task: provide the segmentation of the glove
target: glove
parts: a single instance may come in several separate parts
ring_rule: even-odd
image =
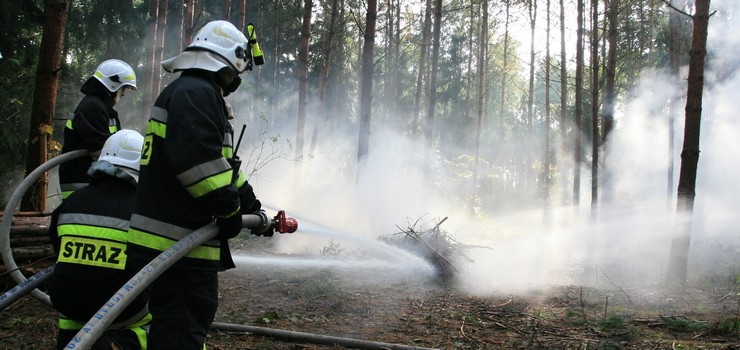
[[[219,228],[218,238],[223,240],[232,238],[236,236],[241,232],[242,228],[242,219],[240,214],[235,214],[231,216],[226,218],[217,217],[216,222]]]
[[[268,222],[268,223],[259,227],[251,229],[250,233],[257,236],[272,237],[274,234],[274,228],[272,224]],[[266,218],[267,217],[262,210],[257,211],[262,213],[261,214]],[[251,212],[254,213],[258,213],[256,212]]]
[[[242,214],[250,214],[255,213],[261,210],[261,203],[256,197],[253,190],[252,186],[246,181],[239,189],[239,195],[241,211]]]

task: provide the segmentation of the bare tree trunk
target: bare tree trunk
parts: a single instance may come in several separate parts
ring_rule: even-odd
[[[46,0],[44,10],[43,32],[40,45],[39,57],[45,58],[38,61],[34,89],[32,112],[29,131],[25,170],[28,175],[46,161],[48,145],[52,135],[54,114],[61,67],[61,55],[66,24],[68,16],[69,4],[67,0]],[[33,184],[31,188],[25,194],[21,204],[21,211],[45,211],[48,176],[43,176]]]
[[[239,15],[238,19],[239,19],[238,25],[239,23],[239,28],[243,30],[246,28],[247,24],[246,20],[247,8],[247,0],[239,0]]]
[[[467,71],[472,73],[472,65],[474,57],[473,53],[474,25],[475,27],[474,20],[476,16],[475,11],[479,2],[474,0],[471,0],[469,4],[469,22],[468,29],[467,48],[469,53],[467,60]],[[472,74],[466,74],[465,104],[463,112],[463,120],[467,121],[469,119],[472,107],[471,95],[472,89]]]
[[[606,142],[613,129],[614,121],[614,102],[616,94],[615,87],[616,59],[618,32],[618,0],[610,0],[607,14],[608,18],[608,45],[607,62],[605,72],[605,89],[604,91],[603,122],[602,144]],[[602,191],[602,202],[610,201],[611,197],[611,190],[609,174],[606,173],[602,176],[604,180],[601,187]]]
[[[429,170],[431,166],[433,142],[433,125],[435,117],[436,99],[437,79],[440,44],[442,8],[442,0],[436,0],[434,8],[434,24],[432,44],[433,42],[431,62],[431,74],[429,88],[429,93],[428,110],[424,125],[425,150],[424,151],[424,166],[425,174],[429,174]]]
[[[419,69],[417,78],[414,109],[411,130],[411,135],[416,135],[418,131],[419,118],[421,107],[421,96],[424,89],[423,85],[426,74],[426,56],[429,49],[429,37],[431,17],[431,0],[425,0],[426,6],[425,5],[424,19],[422,31],[422,41],[419,62]]]
[[[583,102],[583,81],[584,59],[584,0],[577,0],[577,30],[575,88],[575,115],[574,138],[573,150],[574,160],[574,168],[573,172],[574,176],[573,187],[573,204],[577,207],[580,202],[580,170],[582,154],[582,144],[581,146],[582,132]]]
[[[371,105],[372,100],[373,84],[374,63],[373,61],[376,29],[377,7],[377,0],[368,0],[367,6],[366,23],[364,34],[364,42],[362,50],[362,62],[360,106],[358,152],[357,165],[358,169],[357,174],[357,179],[359,182],[369,151],[369,143],[372,114]]]
[[[338,0],[332,0],[331,17],[324,48],[324,62],[322,67],[319,90],[319,110],[318,114],[323,122],[326,118],[326,95],[328,90],[330,70],[332,62],[332,52],[334,40],[336,24],[338,13]],[[309,156],[314,154],[316,144],[318,141],[319,130],[322,123],[321,122],[317,122],[314,127],[311,140],[311,144],[309,150]]]
[[[690,56],[686,106],[685,111],[685,124],[683,148],[681,155],[681,164],[677,194],[677,222],[671,247],[667,272],[667,283],[671,288],[682,289],[686,287],[688,274],[688,256],[690,248],[691,225],[692,221],[699,154],[700,134],[702,107],[702,99],[704,80],[704,71],[709,15],[710,0],[695,0],[695,12],[693,16],[693,30]]]
[[[477,120],[475,146],[475,160],[473,172],[473,194],[471,199],[472,207],[476,206],[478,194],[477,188],[480,163],[480,147],[484,109],[486,105],[485,101],[487,94],[486,84],[487,80],[487,65],[488,29],[488,2],[484,1],[481,5],[483,14],[482,15],[480,30],[478,64],[477,70],[478,80],[477,113]]]
[[[187,0],[187,9],[184,22],[184,28],[185,34],[184,38],[183,47],[189,45],[192,40],[192,38],[195,22],[194,24],[195,4],[195,0]]]
[[[527,125],[528,133],[532,134],[533,118],[534,93],[535,61],[535,37],[537,4],[536,0],[529,0],[528,5],[528,10],[530,29],[530,49],[529,80],[527,106]]]
[[[599,103],[599,54],[598,56],[599,40],[598,22],[599,18],[598,9],[599,0],[591,0],[592,12],[591,20],[592,22],[592,28],[590,44],[591,44],[591,99],[592,145],[591,184],[591,211],[592,217],[596,217],[598,202],[598,178],[599,156],[598,117]]]
[[[222,17],[224,20],[229,21],[230,19],[231,1],[229,0],[223,0],[222,5]]]
[[[307,101],[308,50],[310,35],[312,8],[312,0],[304,0],[304,6],[301,33],[301,41],[298,56],[298,90],[299,94],[298,103],[297,129],[296,134],[296,152],[295,157],[298,163],[303,159],[303,151]]]
[[[565,155],[568,149],[567,124],[568,90],[567,83],[567,59],[565,45],[566,40],[565,35],[565,11],[564,0],[560,0],[560,13],[559,17],[560,21],[560,99],[560,146],[562,154]],[[564,174],[561,177],[561,183],[562,199],[563,203],[567,203],[567,178],[564,173],[566,168],[567,158],[563,157],[559,161],[560,172]]]
[[[549,212],[550,202],[550,196],[551,174],[550,170],[551,166],[551,106],[550,87],[551,65],[550,44],[551,22],[551,2],[548,0],[546,2],[546,28],[545,61],[545,100],[544,104],[545,116],[545,127],[544,131],[545,135],[544,156],[543,185],[544,191],[543,195],[545,212]]]
[[[157,63],[162,61],[163,57],[165,42],[167,16],[168,8],[168,0],[160,0],[157,29],[156,47],[154,64],[153,69],[152,94],[152,101],[158,96],[161,85],[161,66]]]
[[[185,15],[185,0],[179,0],[178,3],[179,21],[177,27],[177,32],[176,37],[179,43],[178,52],[182,51],[184,48],[184,37]]]
[[[505,0],[505,23],[504,36],[503,57],[503,61],[501,81],[501,87],[499,111],[498,140],[498,144],[503,144],[504,140],[504,128],[505,102],[508,78],[508,67],[509,45],[509,33],[510,11],[510,0]]]
[[[680,67],[685,63],[687,50],[684,39],[688,34],[680,13],[671,10],[669,13],[669,54],[670,70],[671,74],[676,81],[684,81],[679,78]],[[671,98],[668,113],[668,156],[669,162],[667,172],[667,192],[668,198],[672,198],[674,191],[674,170],[675,134],[676,102]],[[686,0],[683,0],[674,5],[680,9],[686,9]]]
[[[274,31],[275,42],[273,70],[272,83],[274,87],[274,93],[270,95],[270,101],[271,113],[275,114],[278,110],[278,103],[281,92],[280,88],[280,79],[278,79],[280,70],[280,54],[282,38],[280,34],[280,22],[281,20],[280,13],[277,9],[282,1],[278,0],[273,3],[275,7],[274,15],[275,15],[273,32]]]
[[[152,0],[149,10],[148,27],[148,35],[151,39],[146,46],[145,70],[144,81],[143,102],[144,106],[152,106],[156,97],[155,94],[156,91],[154,87],[155,75],[158,75],[160,67],[156,64],[158,36],[158,17],[160,0]],[[141,130],[145,130],[148,118],[142,118]]]

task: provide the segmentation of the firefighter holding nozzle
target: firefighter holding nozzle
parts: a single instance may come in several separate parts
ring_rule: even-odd
[[[262,208],[245,176],[239,169],[240,162],[234,153],[234,132],[229,120],[233,118],[225,98],[240,86],[240,74],[251,68],[254,44],[230,22],[213,20],[202,27],[185,50],[177,56],[163,61],[162,66],[168,73],[180,73],[178,77],[163,90],[155,101],[147,127],[142,154],[138,197],[131,220],[128,245],[128,263],[140,269],[182,238],[215,220],[219,227],[218,237],[195,248],[155,280],[147,290],[150,311],[153,317],[149,334],[148,349],[202,350],[217,308],[218,290],[217,272],[234,266],[228,251],[227,240],[239,234],[242,229],[242,214],[259,212]],[[273,236],[274,228],[267,225],[250,233],[260,236]]]
[[[49,232],[52,244],[58,256],[55,271],[48,286],[48,292],[53,306],[60,313],[56,349],[63,350],[76,334],[98,311],[120,287],[139,271],[126,268],[126,246],[130,216],[134,204],[143,136],[135,131],[124,129],[113,134],[105,142],[98,160],[92,163],[87,173],[92,178],[92,183],[73,192],[52,214]],[[151,318],[146,306],[146,296],[139,296],[127,307],[93,345],[94,350],[131,350],[146,349],[147,342],[146,327]]]

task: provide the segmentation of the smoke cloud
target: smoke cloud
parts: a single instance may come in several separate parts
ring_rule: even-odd
[[[589,168],[582,168],[581,206],[554,207],[548,212],[537,210],[511,212],[483,219],[474,216],[447,194],[464,192],[465,178],[430,179],[423,166],[423,147],[395,128],[373,121],[369,156],[360,179],[356,168],[358,130],[332,130],[324,124],[316,151],[297,166],[292,149],[261,167],[250,180],[261,200],[272,210],[285,209],[288,215],[306,219],[325,228],[368,239],[389,235],[418,218],[449,218],[442,227],[451,237],[469,247],[456,286],[472,294],[523,293],[568,284],[596,285],[604,283],[637,284],[655,286],[662,282],[674,229],[681,218],[676,217],[675,191],[681,164],[680,154],[683,136],[685,78],[672,78],[658,71],[642,74],[643,78],[628,94],[629,98],[618,106],[615,130],[605,146],[602,176],[610,181],[601,186],[610,191],[611,203],[599,206],[596,220],[592,219],[590,205]],[[740,62],[740,40],[732,35],[736,26],[730,19],[740,8],[735,0],[715,0],[712,7],[719,14],[711,19],[708,44],[709,56],[705,89],[697,194],[693,219],[690,275],[740,265],[734,250],[738,243],[735,214],[740,208],[738,169],[740,162],[740,122],[736,117],[737,92],[740,88],[740,77],[733,72]],[[278,237],[276,249],[284,253],[315,253],[331,242],[351,246],[340,237],[302,236],[300,231],[288,237]],[[295,130],[294,117],[280,117],[267,111],[269,132],[294,140]],[[669,155],[668,132],[668,107],[671,102],[676,112],[674,153]],[[240,155],[244,158],[248,150],[260,146],[259,135],[251,134],[243,143]],[[316,115],[309,114],[304,149],[308,149]],[[671,155],[674,163],[673,186],[669,187],[668,168]],[[237,117],[237,122],[256,126],[256,118]],[[248,104],[234,102],[235,109],[248,108]],[[517,198],[501,198],[503,202]]]

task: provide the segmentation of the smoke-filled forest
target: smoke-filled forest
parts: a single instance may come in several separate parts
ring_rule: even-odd
[[[740,63],[739,4],[736,0],[379,0],[272,1],[252,0],[135,0],[131,1],[63,0],[4,0],[0,5],[0,102],[0,176],[4,202],[27,173],[60,153],[65,123],[82,97],[80,87],[103,59],[118,58],[134,67],[138,88],[115,105],[124,128],[144,131],[155,98],[177,76],[163,71],[159,62],[182,52],[203,23],[224,18],[242,29],[253,23],[265,63],[243,73],[239,90],[225,98],[234,107],[234,130],[247,126],[238,151],[259,199],[267,207],[296,217],[306,234],[276,237],[271,249],[280,254],[345,255],[362,260],[374,239],[435,228],[464,250],[453,286],[472,295],[526,293],[546,286],[637,283],[678,291],[718,274],[735,300],[740,278],[737,225],[740,130],[736,110],[740,80],[736,69]],[[52,211],[61,199],[52,172],[46,184],[24,202],[21,210]],[[373,267],[406,273],[418,267],[415,259],[392,253],[394,258]],[[317,267],[309,260],[294,264]]]

